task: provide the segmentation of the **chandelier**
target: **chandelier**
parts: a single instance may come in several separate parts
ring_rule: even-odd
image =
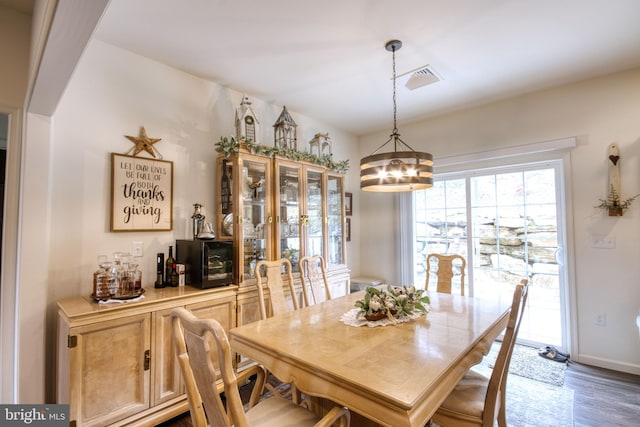
[[[370,155],[361,159],[360,164],[360,187],[363,191],[382,192],[400,192],[431,188],[433,184],[432,175],[433,158],[430,153],[420,152],[414,150],[401,139],[397,127],[396,108],[396,77],[395,52],[402,47],[402,41],[392,40],[385,44],[386,50],[391,51],[393,56],[393,130],[388,140],[380,147]],[[388,143],[393,143],[393,151],[379,153]]]

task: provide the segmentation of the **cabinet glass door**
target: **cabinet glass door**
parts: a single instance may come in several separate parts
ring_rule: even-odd
[[[233,179],[235,166],[233,161],[222,158],[217,158],[217,188],[219,192],[217,207],[217,217],[215,234],[218,239],[225,240],[231,240],[233,237],[233,229],[234,223],[233,219],[234,205],[234,200]]]
[[[323,186],[323,172],[315,170],[308,169],[306,175],[306,212],[307,217],[305,230],[305,255],[311,256],[318,255],[325,257],[323,231],[323,206],[322,202]]]
[[[270,207],[269,200],[270,193],[268,185],[270,181],[269,166],[269,159],[252,158],[241,158],[241,175],[238,183],[241,209],[238,226],[242,244],[240,255],[244,279],[254,277],[254,268],[258,260],[268,259],[270,255],[269,250],[270,225],[272,221],[272,217],[269,211]]]
[[[342,176],[330,174],[328,174],[327,185],[327,234],[328,238],[327,245],[327,256],[326,262],[331,265],[340,264],[345,264],[344,253],[344,239],[343,234],[344,222],[343,211],[344,213],[343,201],[344,193]]]
[[[278,240],[276,258],[287,258],[291,263],[293,272],[297,272],[301,246],[301,207],[300,202],[301,184],[300,179],[301,167],[297,165],[281,162],[276,163],[276,182],[277,186],[276,197],[276,203],[279,210],[276,220],[276,235]]]

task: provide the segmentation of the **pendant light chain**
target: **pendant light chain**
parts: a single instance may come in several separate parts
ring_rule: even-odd
[[[393,44],[392,48],[393,80],[393,121],[394,127],[391,135],[394,140],[394,151],[397,151],[397,145],[399,136],[397,126],[397,114],[396,91],[396,62],[395,58],[396,46]]]

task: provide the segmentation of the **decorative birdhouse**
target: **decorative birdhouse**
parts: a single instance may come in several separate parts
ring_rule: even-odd
[[[316,133],[313,138],[309,143],[309,152],[320,157],[327,155],[332,158],[332,143],[331,139],[327,133]]]
[[[259,122],[251,105],[251,103],[246,95],[245,95],[242,100],[240,107],[236,109],[235,116],[236,138],[239,140],[243,138],[257,144],[259,141]]]
[[[289,149],[297,151],[297,139],[296,132],[297,125],[287,110],[284,105],[282,112],[273,126],[274,128],[274,147]]]

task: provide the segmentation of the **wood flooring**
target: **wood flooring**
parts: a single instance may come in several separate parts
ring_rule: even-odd
[[[640,418],[640,376],[590,366],[572,362],[567,368],[563,388],[574,390],[574,427],[629,427],[638,425]],[[189,414],[187,413],[161,424],[162,427],[192,427]]]
[[[574,427],[627,427],[639,425],[640,415],[640,376],[589,366],[573,362],[567,367],[564,388],[574,390]]]

